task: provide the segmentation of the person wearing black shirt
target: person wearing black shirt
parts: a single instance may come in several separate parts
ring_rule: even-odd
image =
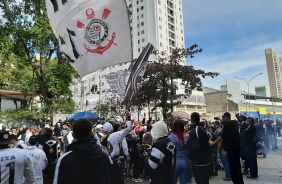
[[[203,184],[208,184],[209,182],[209,169],[211,154],[211,149],[209,143],[209,139],[207,133],[200,125],[200,117],[199,113],[195,112],[194,111],[191,115],[191,120],[192,124],[191,126],[191,130],[189,133],[189,138],[188,143],[189,151],[188,157],[192,162],[192,168],[194,176],[196,183]]]
[[[222,116],[222,123],[224,127],[223,128],[221,136],[218,137],[214,142],[210,140],[210,144],[213,145],[217,143],[222,140],[224,141],[224,149],[227,153],[230,169],[231,178],[234,184],[244,184],[244,183],[242,175],[240,159],[240,143],[239,126],[237,121],[233,120],[231,120],[231,115],[229,112],[225,112]]]
[[[76,121],[73,126],[73,133],[75,137],[76,141],[68,146],[69,151],[59,158],[56,167],[55,175],[53,184],[76,184],[80,183],[83,184],[90,184],[94,183],[101,184],[109,184],[110,172],[110,161],[108,155],[102,151],[101,147],[97,144],[95,139],[93,139],[92,128],[91,122],[84,118]]]
[[[256,128],[254,124],[254,118],[249,117],[246,122],[247,126],[245,130],[244,131],[244,141],[246,153],[246,163],[250,169],[250,175],[247,176],[247,178],[257,178],[258,176],[257,156],[256,153]]]

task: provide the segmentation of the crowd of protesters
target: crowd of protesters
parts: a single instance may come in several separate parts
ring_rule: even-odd
[[[244,184],[243,176],[254,179],[258,177],[257,155],[259,148],[265,158],[268,151],[277,149],[277,138],[281,138],[281,123],[279,119],[272,121],[270,119],[262,120],[246,117],[240,114],[236,114],[236,120],[232,120],[230,112],[225,112],[221,117],[217,117],[213,123],[201,119],[199,113],[193,112],[190,123],[180,120],[169,122],[162,121],[152,122],[150,118],[141,122],[132,120],[128,112],[126,123],[119,123],[113,120],[108,120],[94,124],[86,119],[80,119],[72,123],[60,121],[54,124],[48,119],[44,122],[40,120],[36,125],[29,127],[1,127],[0,136],[1,183],[5,183],[72,184],[82,183],[113,184],[124,184],[127,179],[137,183],[147,181],[152,184],[175,184],[179,181],[183,184],[191,183],[193,176],[197,184],[206,184],[214,177],[218,177],[219,169],[224,169],[225,174],[224,181],[232,181],[236,184]]]

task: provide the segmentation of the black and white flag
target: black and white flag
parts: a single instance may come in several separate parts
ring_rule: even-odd
[[[132,61],[133,60],[132,51],[132,43],[129,19],[128,8],[125,0],[45,0],[49,21],[52,28],[59,41],[60,47],[61,49],[71,62],[70,63],[78,73],[80,77],[84,76],[99,69],[107,67],[115,64]]]
[[[154,47],[152,47],[154,46],[150,43],[149,42],[142,52],[139,57],[134,64],[131,70],[129,78],[127,84],[125,93],[124,104],[128,104],[133,98],[136,94],[141,84],[142,79],[145,72],[148,59]]]
[[[125,94],[126,87],[128,80],[128,79],[130,75],[130,71],[127,69],[125,70],[120,70],[116,72],[113,72],[105,76],[105,78],[109,85],[111,89],[117,93],[120,97],[124,98]]]

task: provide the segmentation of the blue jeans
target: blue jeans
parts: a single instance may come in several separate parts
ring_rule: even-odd
[[[268,134],[269,143],[271,146],[272,150],[276,150],[277,146],[277,141],[276,134],[270,134],[269,136]]]
[[[179,177],[180,179],[180,184],[186,184],[188,179],[188,171],[187,158],[185,157],[176,157],[176,165],[175,169],[174,182],[172,183],[177,184],[177,181]]]
[[[221,149],[219,153],[220,154],[220,158],[222,162],[226,175],[226,178],[231,178],[230,170],[229,165],[227,153],[224,149]]]

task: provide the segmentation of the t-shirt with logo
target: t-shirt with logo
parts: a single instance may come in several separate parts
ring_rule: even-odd
[[[27,183],[34,183],[35,179],[35,171],[30,157],[26,154],[25,150],[20,149],[16,148],[7,148],[5,149],[1,149],[0,152],[0,164],[1,172],[0,183],[7,184],[23,184],[25,179]]]
[[[35,168],[36,180],[35,184],[43,183],[43,178],[42,169],[43,171],[46,167],[48,163],[46,156],[46,155],[43,150],[36,148],[38,147],[32,146],[28,146],[23,149],[27,152],[31,159],[34,167]]]

